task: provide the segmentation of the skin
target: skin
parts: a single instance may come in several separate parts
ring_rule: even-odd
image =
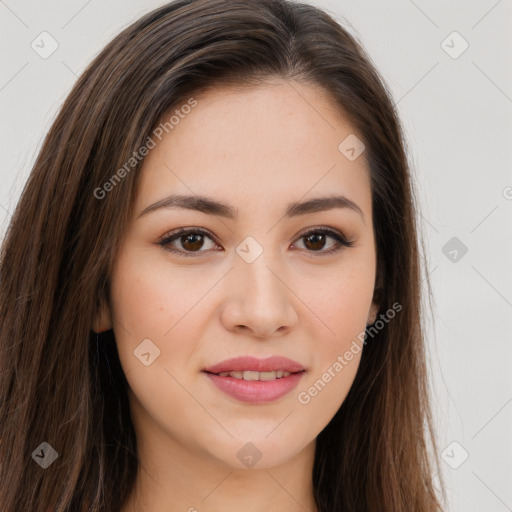
[[[113,328],[121,363],[129,384],[130,409],[137,436],[141,464],[135,488],[123,512],[142,510],[150,512],[171,511],[316,511],[311,480],[316,438],[340,407],[353,382],[361,357],[361,351],[307,404],[299,403],[298,394],[312,386],[348,349],[375,316],[379,307],[374,300],[376,265],[369,173],[364,155],[351,162],[337,149],[342,139],[355,132],[323,88],[277,79],[241,90],[217,87],[195,97],[199,104],[150,151],[143,163],[133,218],[118,252],[112,276],[110,304],[98,313],[93,330]],[[255,405],[237,401],[218,390],[202,372],[202,368],[242,354],[263,358],[279,354],[301,363],[307,370],[297,388],[276,402]],[[174,193],[204,195],[231,205],[239,215],[233,220],[188,209],[161,208],[138,217],[146,207]],[[287,204],[332,194],[343,194],[359,206],[365,218],[350,208],[339,208],[288,218],[283,217]],[[202,228],[212,233],[189,245],[183,236],[170,244],[178,250],[193,252],[191,258],[173,254],[157,243],[170,231],[183,227]],[[355,243],[329,255],[323,253],[338,243],[328,234],[323,243],[308,242],[304,232],[324,226],[337,230]],[[160,355],[147,367],[133,353],[143,339],[149,339],[160,349]],[[235,250],[250,235],[264,252],[249,264]],[[249,469],[238,458],[236,453],[250,441],[262,455],[256,465]]]

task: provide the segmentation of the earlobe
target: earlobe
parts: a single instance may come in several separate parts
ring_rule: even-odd
[[[372,305],[370,309],[370,312],[368,316],[367,322],[367,326],[372,324],[375,322],[378,311],[378,307],[374,304],[376,303],[372,303]]]
[[[98,334],[106,331],[112,328],[112,323],[110,309],[108,305],[102,300],[98,307],[97,312],[93,321],[92,331]]]
[[[371,305],[367,320],[367,325],[370,325],[374,323],[377,317],[377,315],[381,305],[380,303],[381,295],[381,290],[377,288],[374,292],[374,294]]]

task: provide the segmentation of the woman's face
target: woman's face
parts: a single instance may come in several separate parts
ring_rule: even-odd
[[[111,304],[106,314],[113,327],[121,363],[128,381],[131,412],[138,438],[156,435],[178,449],[233,467],[273,467],[311,446],[343,402],[353,382],[360,360],[360,336],[378,309],[372,301],[375,283],[376,261],[368,168],[351,126],[340,115],[322,88],[278,80],[240,92],[218,87],[195,97],[196,107],[182,109],[174,121],[144,160],[133,217],[117,257],[111,281]],[[211,368],[229,359],[249,357],[259,360],[276,357],[287,358],[298,364],[293,368],[278,360],[268,366],[250,366],[247,360],[221,368]],[[339,196],[351,200],[328,203],[310,201]],[[238,372],[225,377],[205,372],[208,367],[215,373],[232,369]],[[187,195],[178,206],[166,198]],[[182,228],[191,232],[173,237],[173,232]],[[340,244],[337,235],[352,243],[352,247]],[[288,368],[292,375],[280,374]]]

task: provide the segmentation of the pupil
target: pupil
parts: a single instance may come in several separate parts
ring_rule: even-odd
[[[314,249],[320,249],[322,248],[324,243],[325,243],[325,234],[311,234],[313,235],[309,235],[305,238],[307,239],[306,246],[310,240],[313,240]]]
[[[196,249],[200,249],[202,245],[202,235],[198,234],[188,234],[190,235],[186,235],[181,239],[185,238],[185,242],[183,243],[182,241],[182,245],[187,249],[191,249],[192,250]],[[189,245],[192,244],[192,246]],[[195,238],[195,243],[194,241]]]
[[[203,235],[197,234],[191,234],[185,235],[182,238],[182,244],[184,248],[192,250],[196,250],[201,248],[203,243],[202,238]],[[317,250],[322,248],[325,243],[325,234],[319,233],[321,234],[314,234],[306,236],[306,245],[313,250]],[[186,242],[183,242],[184,238]]]

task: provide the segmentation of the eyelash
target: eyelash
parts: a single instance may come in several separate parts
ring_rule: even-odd
[[[180,228],[166,234],[157,244],[161,246],[166,250],[179,256],[190,257],[197,257],[200,253],[209,251],[185,251],[176,249],[170,246],[173,241],[180,238],[185,235],[192,234],[197,234],[207,236],[215,243],[219,245],[212,235],[206,230],[199,228]],[[345,247],[354,247],[354,241],[349,241],[340,233],[332,229],[325,227],[320,227],[318,228],[314,228],[301,235],[299,239],[304,238],[312,234],[325,234],[335,239],[339,243],[332,248],[326,251],[306,251],[308,252],[317,253],[323,255],[328,255],[337,252]]]

